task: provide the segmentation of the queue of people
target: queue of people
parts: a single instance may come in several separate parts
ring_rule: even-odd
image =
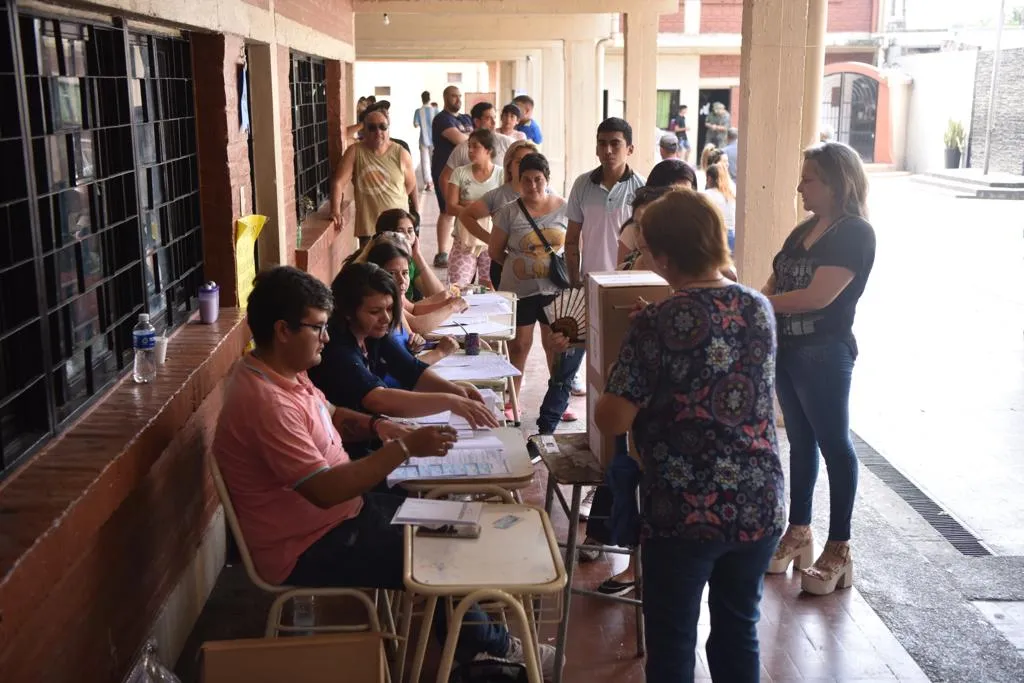
[[[653,269],[675,292],[655,305],[639,300],[589,428],[618,437],[606,485],[595,490],[587,544],[639,547],[643,558],[648,682],[693,680],[700,597],[708,586],[712,625],[706,657],[714,681],[758,681],[760,667],[757,625],[764,575],[798,569],[805,592],[823,595],[852,584],[851,524],[858,467],[849,431],[849,389],[858,348],[851,327],[872,268],[876,238],[866,218],[867,179],[860,158],[847,146],[829,141],[807,149],[798,190],[809,218],[796,227],[773,260],[773,274],[760,290],[738,283],[732,261],[736,204],[730,157],[717,146],[701,153],[701,178],[685,160],[669,155],[644,178],[627,163],[634,150],[632,127],[622,118],[607,118],[596,130],[597,167],[576,179],[566,199],[553,190],[531,99],[518,98],[500,110],[486,102],[461,115],[461,94],[450,86],[441,112],[416,110],[417,126],[430,128],[430,177],[443,215],[451,216],[433,266],[446,268],[450,286],[443,285],[420,250],[412,156],[388,137],[390,113],[375,102],[364,109],[360,140],[346,151],[332,181],[331,215],[340,222],[340,189],[352,181],[361,247],[328,287],[300,271],[282,266],[259,275],[246,309],[255,344],[236,369],[213,445],[259,570],[268,580],[293,584],[401,588],[401,537],[389,523],[398,499],[382,482],[408,457],[444,455],[456,437],[444,427],[414,428],[396,421],[450,410],[478,428],[498,425],[477,389],[443,380],[429,366],[459,348],[454,338],[425,349],[425,336],[443,320],[465,309],[459,288],[476,284],[516,294],[515,338],[509,343],[510,362],[523,372],[538,328],[550,371],[536,426],[543,435],[575,417],[567,413],[571,386],[585,352],[552,330],[545,308],[563,288],[580,286],[589,271]],[[482,656],[522,662],[522,643],[480,611],[470,612],[455,655],[461,663]],[[819,450],[825,459],[831,492],[829,537],[816,559],[810,526]],[[774,404],[778,395],[790,444],[788,525]],[[636,588],[634,563],[602,583],[600,592],[621,596]],[[720,111],[714,122],[723,147],[736,141]],[[672,136],[679,150],[688,130],[682,110]],[[540,653],[547,677],[554,668],[554,652],[543,644]],[[566,257],[566,282],[552,267],[552,254]],[[442,610],[433,627],[442,638],[448,626]]]

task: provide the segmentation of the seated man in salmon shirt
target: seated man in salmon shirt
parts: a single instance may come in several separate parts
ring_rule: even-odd
[[[325,284],[296,268],[280,266],[259,274],[248,300],[247,319],[256,348],[239,360],[231,375],[212,447],[259,575],[271,584],[403,589],[403,528],[390,523],[402,497],[370,492],[407,458],[446,455],[457,437],[449,426],[412,429],[379,417],[332,406],[307,377],[307,370],[320,362],[334,299]],[[456,661],[467,662],[480,655],[522,663],[523,643],[476,608],[467,613],[456,650]],[[366,441],[372,435],[385,442],[383,447],[359,461],[351,461],[344,450],[342,440]],[[447,633],[445,610],[438,610],[433,624],[440,639]],[[541,662],[553,666],[553,648],[542,644]]]

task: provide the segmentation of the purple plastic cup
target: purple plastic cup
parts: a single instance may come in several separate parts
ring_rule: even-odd
[[[198,296],[199,300],[200,318],[201,322],[208,324],[216,322],[219,316],[219,286],[214,282],[210,281],[201,286]]]

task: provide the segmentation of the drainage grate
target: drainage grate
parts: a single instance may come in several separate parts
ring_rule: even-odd
[[[930,525],[957,550],[965,556],[976,557],[983,557],[992,555],[991,551],[978,538],[894,467],[879,453],[857,435],[853,434],[854,445],[861,463],[880,479],[915,510]]]

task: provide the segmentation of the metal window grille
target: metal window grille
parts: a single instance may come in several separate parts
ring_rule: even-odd
[[[296,203],[296,209],[299,222],[309,213],[316,210],[329,196],[329,186],[332,168],[329,161],[326,84],[326,68],[323,60],[299,53],[291,52],[289,82],[291,97]]]
[[[195,294],[203,277],[190,50],[186,39],[129,32],[121,22],[106,24],[36,16],[0,6],[0,89],[6,105],[0,109],[0,151],[4,159],[0,189],[0,477],[67,424],[131,367],[131,332],[140,312],[149,312],[158,328],[177,326],[195,306]]]

